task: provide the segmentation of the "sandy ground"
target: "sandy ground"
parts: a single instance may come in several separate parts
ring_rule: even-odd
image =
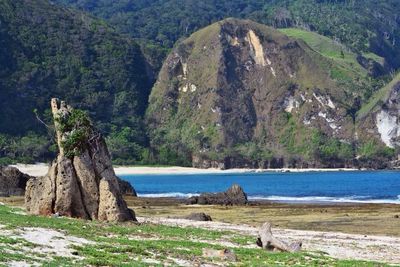
[[[82,238],[67,235],[63,232],[50,229],[35,227],[18,228],[11,230],[3,230],[4,226],[0,224],[0,237],[3,236],[9,237],[15,239],[23,239],[34,245],[33,247],[29,246],[20,245],[17,243],[9,246],[16,246],[20,252],[25,252],[28,254],[32,254],[41,259],[45,258],[52,259],[54,256],[70,258],[81,258],[78,256],[74,255],[72,246],[83,246],[86,244],[93,244],[93,242]],[[24,261],[13,261],[7,263],[7,266],[23,267],[24,266],[33,266]]]
[[[133,175],[156,174],[202,174],[225,173],[243,173],[266,172],[307,172],[330,171],[354,171],[357,169],[268,169],[232,169],[228,170],[212,169],[201,169],[186,167],[141,167],[115,166],[114,168],[116,175]],[[33,176],[42,176],[46,174],[50,165],[43,163],[39,163],[37,164],[22,164],[10,165],[18,168],[22,172],[26,173]]]
[[[348,234],[333,232],[307,231],[283,229],[275,228],[272,233],[277,237],[288,242],[299,241],[303,241],[303,250],[314,251],[322,251],[328,254],[332,257],[340,259],[354,259],[376,261],[396,264],[400,264],[400,238],[395,237]],[[194,227],[217,230],[227,230],[257,236],[257,228],[246,225],[237,225],[219,222],[199,222],[182,219],[143,217],[137,219],[142,222],[161,224],[183,227]],[[228,246],[230,244],[221,244]]]

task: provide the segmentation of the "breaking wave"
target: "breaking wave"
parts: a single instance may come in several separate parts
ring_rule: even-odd
[[[278,202],[295,203],[368,203],[385,204],[383,203],[392,204],[400,204],[400,195],[397,196],[397,198],[390,198],[374,199],[367,196],[360,196],[338,197],[312,196],[297,197],[285,196],[267,196],[256,195],[247,197],[250,200],[262,200]],[[172,192],[167,193],[138,193],[138,197],[157,198],[161,198],[165,197],[172,198],[189,198],[195,196],[199,196],[199,193],[192,193]]]
[[[385,203],[390,204],[400,204],[400,195],[395,199],[387,198],[377,199],[373,199],[367,196],[361,196],[339,197],[333,197],[311,196],[300,197],[280,196],[249,196],[249,200],[264,200],[280,202],[305,203],[363,203],[372,203],[381,204]]]
[[[149,193],[144,194],[138,193],[138,197],[157,198],[167,197],[172,198],[189,198],[194,196],[198,196],[201,194],[193,193],[187,193],[175,192],[172,192],[168,193]]]

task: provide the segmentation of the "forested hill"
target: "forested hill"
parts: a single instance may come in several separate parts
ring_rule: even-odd
[[[151,86],[147,73],[147,65],[139,47],[135,42],[118,34],[103,22],[79,11],[67,9],[45,0],[0,0],[0,158],[17,158],[28,161],[41,159],[52,143],[47,136],[46,127],[36,118],[35,111],[43,122],[50,121],[49,103],[51,97],[63,98],[75,107],[89,111],[97,126],[109,136],[110,143],[117,152],[121,147],[126,150],[126,143],[138,149],[146,143],[142,120]],[[135,152],[130,154],[135,158]]]
[[[340,97],[330,94],[342,107],[343,114],[337,114],[337,120],[346,119],[345,139],[338,135],[334,148],[351,146],[352,155],[347,158],[357,157],[357,117],[365,118],[364,122],[372,131],[364,136],[378,140],[368,151],[390,144],[389,153],[384,150],[384,158],[393,158],[397,148],[396,136],[386,135],[390,140],[385,143],[379,140],[380,131],[387,128],[385,123],[375,124],[378,115],[391,122],[396,106],[392,105],[389,113],[380,112],[385,103],[395,98],[398,86],[386,86],[400,67],[400,2],[396,0],[235,0],[205,1],[185,0],[0,0],[0,164],[18,161],[29,162],[49,160],[53,143],[47,126],[50,122],[49,101],[52,96],[64,99],[74,107],[88,111],[96,126],[104,133],[115,163],[129,164],[139,162],[172,164],[170,150],[162,149],[163,140],[175,140],[179,146],[183,135],[175,133],[189,129],[179,125],[153,135],[144,120],[145,113],[149,114],[149,94],[162,84],[154,84],[155,76],[165,62],[166,56],[180,46],[188,36],[216,22],[229,17],[250,20],[278,28],[280,33],[304,46],[300,58],[293,57],[285,64],[276,63],[275,69],[285,68],[297,62],[306,69],[320,69],[332,85],[318,84],[312,80],[316,72],[309,71],[310,75],[292,79],[305,87],[301,90],[331,89],[335,92],[345,92]],[[176,87],[178,76],[168,74],[170,79],[163,79],[174,85],[160,87],[159,92],[167,92]],[[157,101],[152,107],[157,108],[177,95],[176,90],[162,98],[152,97]],[[194,52],[193,56],[202,55],[196,61],[204,63],[204,68],[190,73],[205,73],[202,69],[212,71],[201,53]],[[302,59],[310,55],[316,56],[311,62],[315,65],[300,64]],[[192,82],[200,89],[206,82],[194,77]],[[241,46],[245,55],[253,53],[253,46]],[[276,72],[277,83],[290,80]],[[270,152],[285,154],[289,150],[278,148]],[[245,146],[241,154],[248,154],[252,147]],[[228,128],[234,133],[238,132],[233,122]],[[188,139],[196,136],[195,132],[186,131]],[[288,112],[277,115],[290,119]],[[246,83],[239,74],[237,83]],[[270,74],[270,69],[263,66],[262,71]],[[222,37],[217,34],[203,41]],[[388,99],[383,92],[393,91]],[[156,114],[155,119],[169,114]],[[224,54],[223,60],[229,61],[230,57]],[[211,143],[218,150],[219,142]],[[170,122],[180,122],[172,116]],[[290,130],[298,130],[300,126],[293,126]],[[281,133],[274,133],[276,138],[282,137]],[[215,77],[222,76],[217,72],[213,72]],[[236,148],[234,142],[227,147]],[[193,62],[189,67],[199,67]],[[371,112],[372,105],[378,112]],[[227,105],[226,110],[236,108]],[[400,128],[396,122],[393,129]],[[174,138],[164,135],[169,132]],[[293,156],[300,154],[296,149]],[[270,37],[260,34],[266,40]],[[185,159],[191,159],[190,152]],[[177,162],[192,163],[186,160]],[[226,95],[235,95],[227,91]],[[232,31],[233,36],[240,36]],[[318,143],[325,144],[325,139]],[[281,93],[292,93],[287,90]]]
[[[297,27],[315,31],[344,44],[351,50],[368,58],[371,52],[385,58],[388,67],[397,69],[400,65],[400,32],[399,28],[400,20],[400,2],[396,0],[377,1],[373,0],[232,0],[222,0],[218,1],[210,0],[199,1],[195,0],[129,0],[121,1],[99,0],[56,0],[55,2],[66,4],[85,10],[105,19],[123,33],[127,33],[136,38],[149,41],[164,48],[171,48],[179,38],[188,36],[192,33],[212,23],[228,17],[245,18],[268,25],[280,28]],[[152,50],[152,54],[157,51],[159,57],[162,50]]]

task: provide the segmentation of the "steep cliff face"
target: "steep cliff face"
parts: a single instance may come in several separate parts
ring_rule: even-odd
[[[376,94],[361,110],[358,115],[358,119],[357,136],[360,144],[365,146],[365,150],[364,153],[374,153],[381,157],[389,157],[394,158],[400,151],[400,74],[398,74],[391,82],[380,90]],[[379,162],[376,164],[381,164],[385,168],[385,163]],[[360,157],[364,156],[361,152]]]
[[[216,166],[224,168],[245,166],[252,167],[281,167],[285,165],[307,166],[343,165],[350,162],[353,157],[352,145],[354,133],[354,117],[350,111],[356,94],[349,85],[341,86],[331,77],[336,63],[313,50],[303,42],[289,37],[271,28],[249,21],[226,19],[201,30],[179,44],[168,57],[160,73],[151,95],[147,116],[153,148],[162,154],[166,151],[174,151],[167,156],[191,159],[195,166],[207,167]]]

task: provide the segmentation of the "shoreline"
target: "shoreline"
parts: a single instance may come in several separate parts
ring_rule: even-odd
[[[366,169],[344,168],[322,169],[292,169],[288,168],[276,169],[232,169],[224,170],[211,168],[209,169],[201,169],[190,167],[181,167],[177,166],[165,167],[121,166],[114,166],[114,168],[116,175],[167,175],[174,174],[178,175],[180,174],[184,175],[207,174],[224,174],[247,173],[294,173],[317,172],[338,172],[361,171],[366,171]],[[15,164],[10,166],[18,168],[22,172],[32,176],[42,176],[46,174],[50,165],[46,163],[38,163],[36,164]]]
[[[123,176],[145,175],[184,175],[229,174],[233,175],[238,174],[267,173],[298,173],[333,172],[361,172],[367,170],[349,169],[232,169],[228,170],[212,169],[200,169],[188,167],[158,167],[126,166],[114,166],[115,174],[123,178]],[[389,204],[400,205],[400,195],[395,199],[359,199],[352,197],[311,196],[297,197],[274,195],[263,196],[261,195],[248,195],[250,201],[254,202],[265,201],[277,203],[295,204],[309,204],[326,205],[332,204],[337,205],[360,204]],[[10,165],[17,168],[22,172],[32,176],[44,176],[48,171],[49,165],[45,163],[40,163],[36,164],[22,164]],[[185,199],[199,194],[197,192],[191,193],[173,192],[153,193],[142,194],[138,192],[139,197],[161,198],[165,198]]]
[[[260,197],[256,197],[248,196],[248,205],[277,204],[300,205],[314,205],[318,206],[335,205],[366,205],[370,204],[379,205],[400,205],[400,196],[398,200],[384,199],[357,200],[355,199],[344,198],[336,197],[338,198],[328,197],[282,197],[278,196]],[[188,199],[193,196],[199,196],[199,193],[189,193],[185,194],[181,193],[176,193],[144,194],[138,193],[138,197],[144,199],[156,199],[175,200],[178,202],[184,202]]]

